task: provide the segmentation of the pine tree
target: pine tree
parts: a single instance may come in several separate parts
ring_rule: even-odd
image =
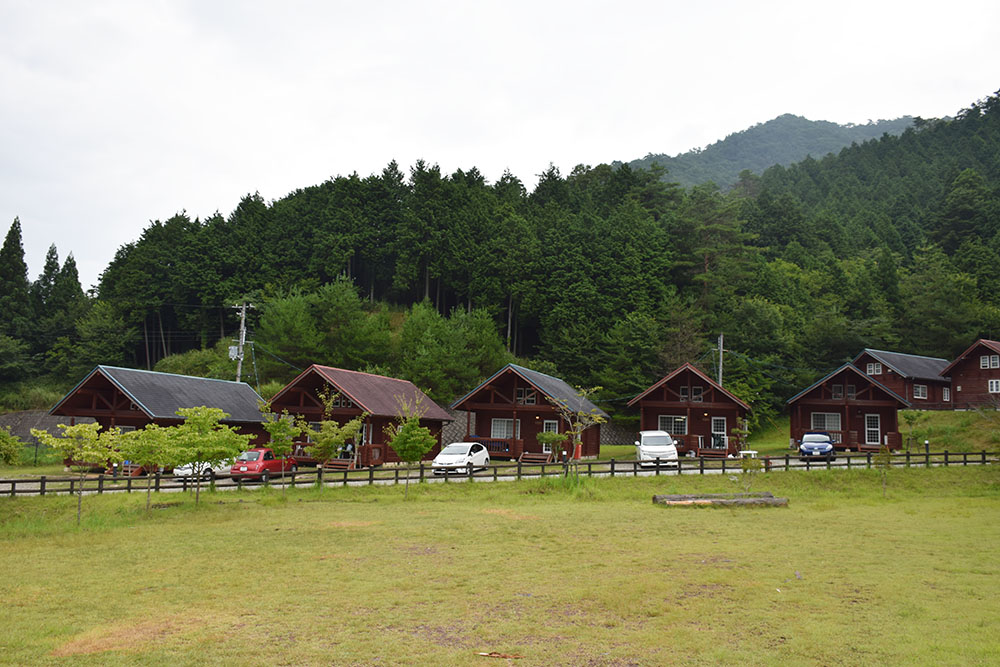
[[[32,313],[31,308],[29,284],[22,242],[21,226],[18,218],[15,218],[10,228],[0,251],[0,334],[23,339],[27,337]]]

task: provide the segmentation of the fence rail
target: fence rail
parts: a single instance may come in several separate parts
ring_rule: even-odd
[[[349,486],[419,482],[431,479],[481,481],[517,480],[567,475],[571,469],[582,476],[597,477],[740,473],[742,469],[739,459],[682,457],[674,461],[656,463],[631,460],[585,460],[574,463],[525,464],[520,462],[494,463],[486,467],[458,474],[436,475],[428,464],[331,471],[318,468],[275,475],[269,482],[222,474],[201,482],[202,488],[240,489],[264,486],[304,487],[319,484],[327,486]],[[146,492],[148,477],[101,475],[74,475],[0,479],[0,496],[74,494],[81,490],[87,494]],[[796,455],[762,457],[762,472],[801,470],[870,468],[876,467],[877,453],[839,453],[834,461],[801,458]],[[908,452],[893,454],[891,460],[892,467],[923,467],[988,465],[1000,463],[1000,454],[988,452],[945,452]],[[156,473],[148,482],[153,491],[190,491],[195,489],[196,480],[188,476],[180,477]]]

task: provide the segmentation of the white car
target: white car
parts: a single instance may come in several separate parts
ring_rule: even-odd
[[[435,474],[446,474],[450,472],[463,473],[467,474],[476,468],[489,466],[490,460],[488,452],[482,444],[476,443],[459,442],[446,445],[434,459],[432,463],[432,469]]]
[[[216,465],[212,466],[205,462],[197,462],[189,463],[179,466],[173,468],[173,476],[192,477],[197,469],[198,474],[206,478],[221,474],[228,474],[234,462],[232,458]]]
[[[658,458],[661,465],[677,465],[678,454],[675,442],[670,434],[663,430],[639,431],[640,440],[635,441],[636,453],[636,458],[642,466],[655,466]]]

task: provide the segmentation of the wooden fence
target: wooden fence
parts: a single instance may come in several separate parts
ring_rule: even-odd
[[[742,471],[740,459],[682,457],[657,465],[646,462],[645,466],[634,460],[618,461],[611,459],[606,461],[586,460],[574,463],[523,464],[519,462],[493,463],[487,467],[459,474],[437,475],[426,462],[416,466],[395,466],[339,471],[312,469],[275,475],[267,484],[274,486],[306,487],[322,483],[327,486],[348,486],[418,482],[433,479],[444,480],[505,481],[560,476],[574,472],[582,476],[599,477],[694,474],[736,474]],[[85,494],[146,492],[147,477],[128,477],[103,474],[81,476],[68,474],[64,476],[41,476],[36,478],[0,479],[0,496],[70,494],[77,493],[82,485]],[[875,468],[877,453],[850,453],[839,453],[834,461],[802,459],[797,455],[762,457],[761,472],[801,470]],[[893,467],[923,467],[985,465],[1000,463],[1000,454],[984,452],[896,453],[890,458]],[[197,482],[193,478],[156,474],[151,481],[152,491],[193,491]],[[216,488],[233,489],[264,486],[265,482],[222,474],[201,482],[202,489]]]

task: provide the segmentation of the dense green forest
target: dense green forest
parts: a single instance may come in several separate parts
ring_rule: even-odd
[[[862,125],[842,125],[826,121],[812,121],[799,116],[787,114],[730,135],[702,149],[693,150],[673,157],[663,154],[651,154],[628,163],[634,169],[648,169],[655,164],[667,169],[670,180],[687,187],[709,182],[715,183],[726,189],[738,180],[740,172],[747,170],[758,174],[774,165],[788,166],[809,157],[819,158],[857,143],[879,138],[884,134],[899,135],[912,125],[914,119],[908,116],[892,120],[871,121]]]
[[[235,304],[248,302],[253,355],[243,374],[253,382],[282,382],[313,362],[410,378],[443,405],[512,358],[577,384],[603,387],[599,400],[621,418],[626,400],[686,360],[711,367],[718,334],[725,334],[725,386],[753,404],[759,419],[776,413],[791,394],[868,346],[951,358],[976,338],[1000,332],[1000,299],[995,272],[1000,244],[1000,98],[992,96],[945,120],[917,120],[898,137],[888,134],[823,158],[768,169],[759,177],[745,170],[729,192],[708,184],[685,188],[667,181],[661,169],[581,165],[565,175],[550,166],[531,193],[510,173],[491,184],[474,168],[444,175],[437,166],[420,161],[405,172],[394,162],[372,176],[344,175],[269,202],[250,194],[229,215],[193,220],[184,214],[150,224],[136,241],[121,247],[102,276],[96,298],[83,295],[71,255],[61,265],[54,246],[38,280],[29,281],[16,219],[0,251],[0,372],[9,396],[28,383],[49,383],[64,391],[98,362],[232,378],[235,364],[225,355],[237,323]]]

